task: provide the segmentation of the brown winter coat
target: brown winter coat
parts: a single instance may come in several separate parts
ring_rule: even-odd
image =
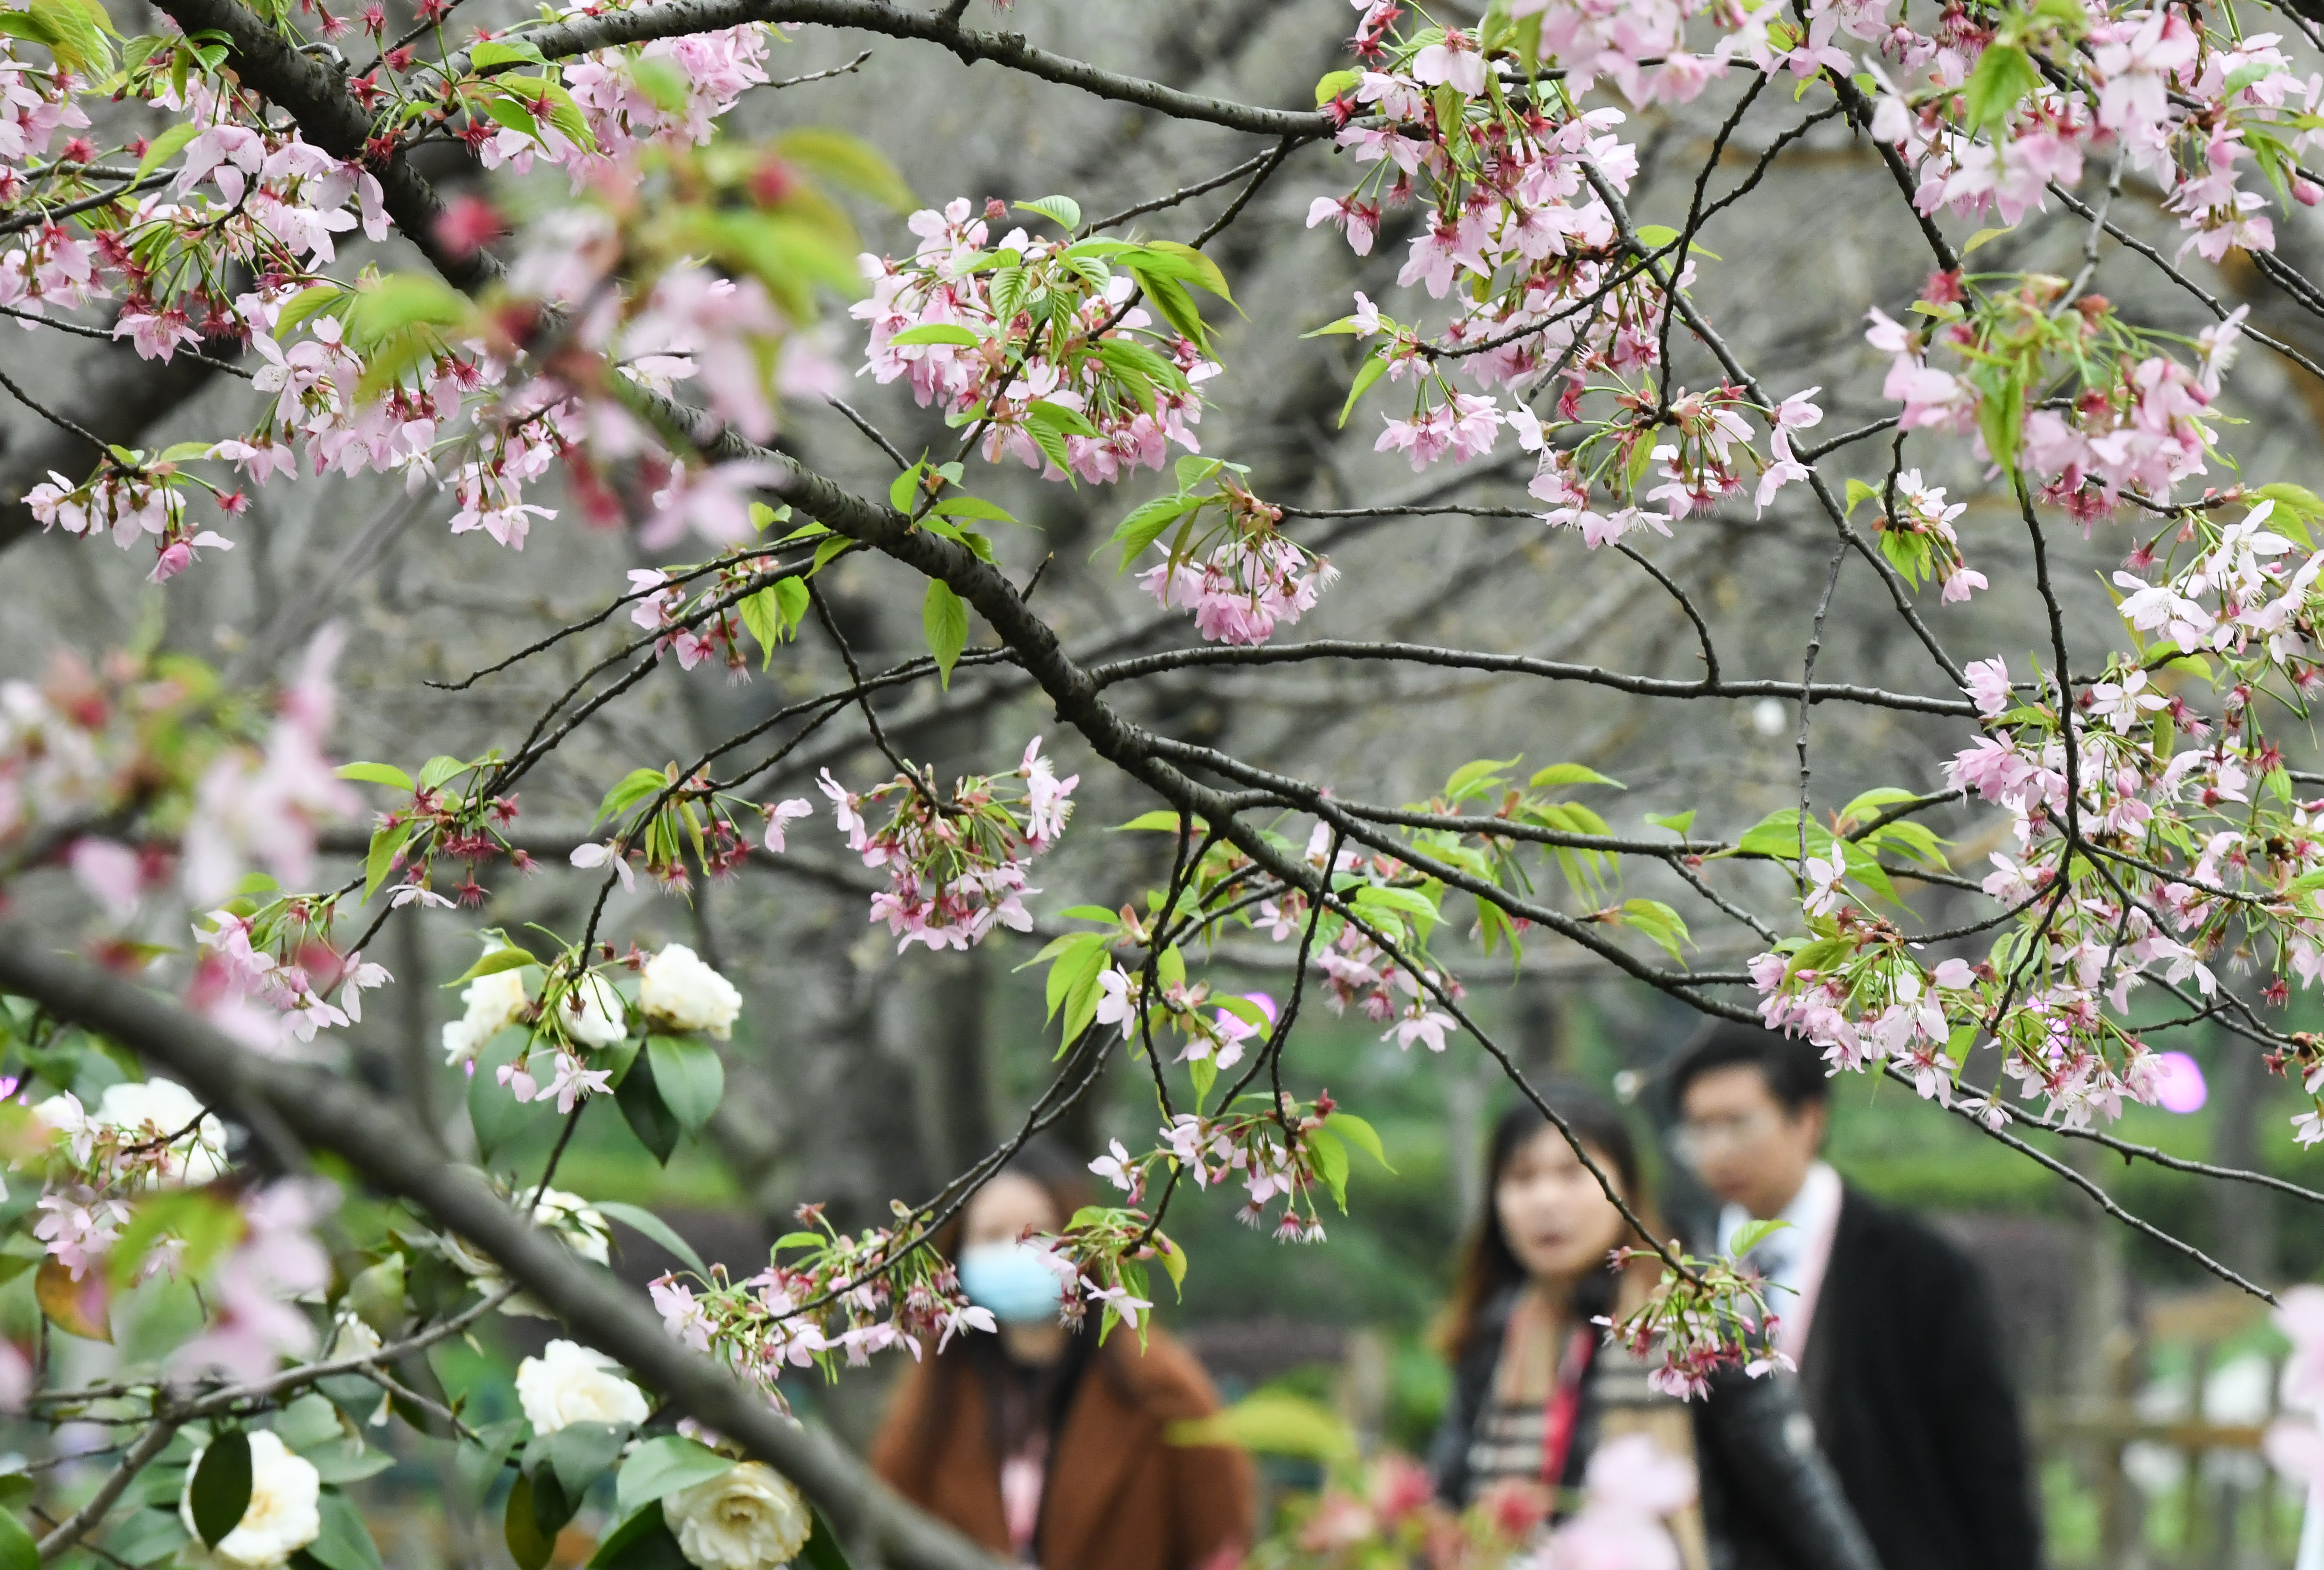
[[[1052,1447],[1038,1538],[1041,1570],[1221,1570],[1237,1564],[1254,1529],[1255,1479],[1248,1456],[1232,1447],[1172,1445],[1164,1436],[1168,1424],[1213,1413],[1221,1403],[1194,1357],[1158,1329],[1150,1333],[1141,1356],[1136,1334],[1118,1325],[1084,1371]],[[872,1449],[879,1474],[903,1495],[1006,1558],[1009,1544],[984,1383],[957,1353],[931,1358],[907,1372]]]

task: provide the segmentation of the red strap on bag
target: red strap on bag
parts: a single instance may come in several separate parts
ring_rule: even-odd
[[[1545,1406],[1542,1481],[1554,1491],[1560,1485],[1572,1446],[1587,1373],[1598,1344],[1598,1336],[1586,1327],[1572,1332],[1559,1364],[1556,1383]]]

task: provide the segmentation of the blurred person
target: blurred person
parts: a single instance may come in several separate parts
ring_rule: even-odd
[[[1819,1158],[1830,1114],[1827,1068],[1812,1045],[1750,1025],[1714,1021],[1682,1053],[1670,1076],[1679,1117],[1674,1148],[1720,1204],[1716,1241],[1720,1252],[1752,1219],[1786,1222],[1748,1256],[1771,1283],[1777,1344],[1798,1362],[1802,1400],[1821,1445],[1886,1570],[2034,1570],[2043,1552],[2018,1408],[1990,1298],[1976,1264],[1917,1218],[1870,1200]]]
[[[1609,1267],[1611,1250],[1641,1242],[1560,1131],[1529,1104],[1512,1110],[1496,1124],[1487,1150],[1488,1208],[1473,1233],[1446,1317],[1443,1339],[1455,1368],[1452,1395],[1428,1457],[1439,1497],[1457,1510],[1489,1498],[1498,1515],[1526,1494],[1558,1516],[1591,1478],[1591,1456],[1646,1436],[1665,1454],[1695,1468],[1700,1499],[1665,1521],[1689,1570],[1879,1570],[1830,1469],[1814,1449],[1788,1385],[1771,1379],[1721,1378],[1709,1399],[1685,1404],[1650,1387],[1652,1366],[1606,1338],[1597,1318],[1618,1318],[1643,1301],[1661,1267],[1650,1257],[1618,1271]],[[1642,1222],[1655,1224],[1633,1141],[1618,1110],[1586,1088],[1558,1085],[1543,1093]]]
[[[872,1449],[874,1470],[905,1497],[996,1553],[1047,1570],[1230,1570],[1251,1543],[1255,1520],[1255,1477],[1248,1456],[1232,1447],[1175,1445],[1165,1436],[1169,1425],[1214,1413],[1221,1403],[1199,1363],[1179,1344],[1148,1322],[1142,1350],[1138,1331],[1119,1324],[1100,1346],[1095,1311],[1074,1330],[1060,1321],[1060,1280],[1027,1234],[1060,1232],[1086,1199],[1086,1177],[1072,1159],[1048,1146],[1028,1146],[973,1196],[964,1212],[953,1256],[966,1295],[998,1320],[998,1334],[964,1332],[940,1354],[932,1350],[903,1377]]]

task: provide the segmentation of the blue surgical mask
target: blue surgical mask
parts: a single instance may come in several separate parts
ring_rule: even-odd
[[[972,1303],[988,1309],[1001,1322],[1028,1324],[1056,1316],[1063,1293],[1060,1278],[1047,1261],[1047,1251],[1028,1243],[1010,1242],[976,1244],[962,1250],[956,1268],[962,1287]]]

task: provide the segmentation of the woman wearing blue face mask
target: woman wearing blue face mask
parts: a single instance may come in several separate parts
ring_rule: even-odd
[[[1055,1233],[1087,1198],[1080,1166],[1053,1150],[1030,1146],[982,1189],[963,1213],[954,1259],[966,1296],[995,1315],[999,1334],[958,1335],[942,1355],[929,1354],[906,1374],[872,1451],[876,1470],[902,1494],[991,1548],[1043,1570],[1225,1570],[1238,1563],[1253,1533],[1254,1481],[1248,1457],[1230,1448],[1169,1445],[1168,1426],[1216,1410],[1218,1398],[1193,1357],[1158,1329],[1149,1330],[1142,1352],[1136,1334],[1120,1326],[1099,1346],[1095,1315],[1072,1331],[1059,1320],[1060,1279],[1029,1234]]]

